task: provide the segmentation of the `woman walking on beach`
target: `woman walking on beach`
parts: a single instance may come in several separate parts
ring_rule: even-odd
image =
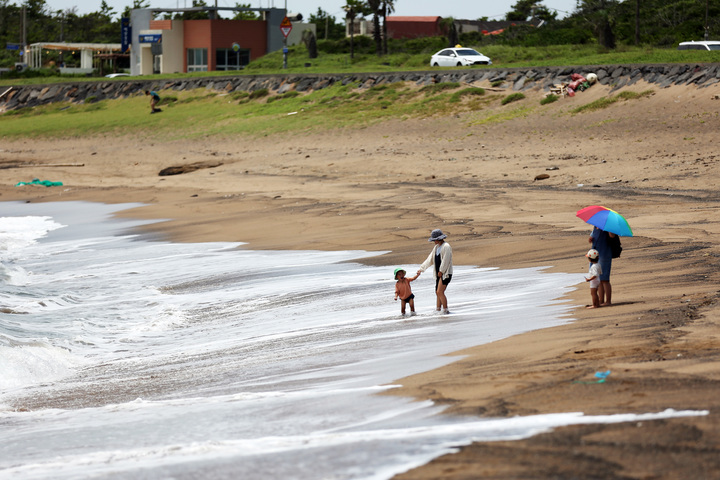
[[[436,284],[436,295],[437,299],[436,306],[437,311],[441,311],[445,314],[449,314],[448,303],[445,291],[452,278],[453,271],[452,260],[452,249],[448,243],[443,240],[447,237],[440,229],[436,229],[431,232],[431,235],[428,241],[436,243],[427,259],[423,263],[417,273],[418,275],[434,264]]]
[[[594,226],[588,241],[592,244],[592,248],[598,251],[599,255],[599,264],[601,269],[600,280],[600,284],[598,288],[598,295],[601,306],[608,306],[612,304],[612,287],[610,283],[610,274],[612,263],[612,250],[610,244],[609,238],[615,236],[615,234],[603,230]]]

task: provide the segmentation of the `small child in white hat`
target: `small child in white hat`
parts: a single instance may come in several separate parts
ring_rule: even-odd
[[[590,263],[589,268],[589,277],[585,277],[585,281],[590,282],[590,288],[592,303],[592,305],[586,308],[600,308],[600,300],[598,294],[598,288],[600,284],[600,276],[602,273],[602,268],[598,262],[599,258],[599,252],[595,249],[590,249],[585,256],[587,257]]]

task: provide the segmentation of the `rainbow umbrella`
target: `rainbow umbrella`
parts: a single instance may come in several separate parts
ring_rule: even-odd
[[[633,233],[626,219],[619,213],[603,206],[589,206],[576,212],[576,216],[588,223],[601,229],[615,234],[621,236],[633,236]]]

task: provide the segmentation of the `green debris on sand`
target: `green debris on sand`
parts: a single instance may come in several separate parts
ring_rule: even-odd
[[[61,186],[64,184],[61,182],[55,182],[47,180],[42,180],[42,181],[36,178],[29,182],[20,182],[16,184],[16,187],[20,186],[31,185],[40,185],[48,187],[57,186]]]

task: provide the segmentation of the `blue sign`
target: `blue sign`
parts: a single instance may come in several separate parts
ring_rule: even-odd
[[[131,43],[131,35],[130,18],[121,18],[121,53],[125,53],[128,49]]]
[[[160,43],[162,38],[162,34],[140,34],[139,37],[139,42],[142,43]]]
[[[21,48],[21,44],[17,43],[7,43],[6,45],[6,49],[9,50],[20,50]]]

